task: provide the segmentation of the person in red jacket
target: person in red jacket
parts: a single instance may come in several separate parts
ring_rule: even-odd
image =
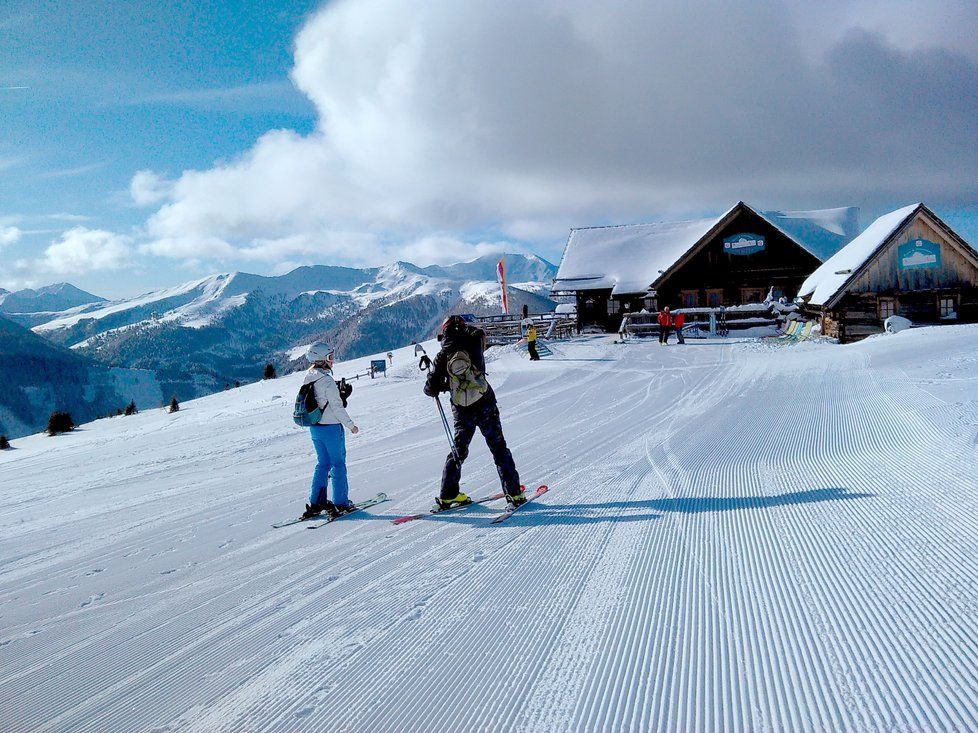
[[[658,314],[658,321],[660,328],[660,334],[659,343],[663,345],[667,344],[669,333],[673,324],[673,322],[669,307],[665,306]]]
[[[674,318],[674,326],[679,344],[684,344],[684,337],[682,331],[683,325],[684,327],[685,314],[681,313],[677,313]]]

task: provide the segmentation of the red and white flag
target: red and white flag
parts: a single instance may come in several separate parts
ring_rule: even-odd
[[[501,289],[501,296],[502,312],[507,315],[509,311],[508,302],[508,296],[505,272],[504,259],[500,259],[497,265],[497,274]]]

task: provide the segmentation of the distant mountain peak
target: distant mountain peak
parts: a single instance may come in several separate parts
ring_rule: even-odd
[[[0,312],[4,312],[9,314],[20,313],[26,314],[48,312],[58,312],[89,304],[104,302],[104,298],[84,291],[69,283],[60,282],[35,289],[28,288],[13,292],[9,292],[0,290]]]

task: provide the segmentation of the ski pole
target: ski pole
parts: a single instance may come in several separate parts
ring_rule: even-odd
[[[453,455],[457,463],[461,466],[461,461],[457,449],[444,409],[440,401],[439,395],[436,393],[434,397],[451,449]],[[427,371],[430,376],[432,363],[426,353],[421,359],[419,363],[419,370]]]

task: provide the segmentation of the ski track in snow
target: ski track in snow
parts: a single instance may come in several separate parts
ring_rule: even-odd
[[[978,730],[978,403],[976,327],[912,330],[846,347],[818,344],[778,347],[756,342],[612,345],[605,337],[562,343],[559,358],[531,364],[510,351],[489,363],[510,444],[526,486],[549,483],[551,491],[501,527],[487,525],[500,502],[394,527],[389,520],[431,504],[447,448],[432,402],[421,395],[416,363],[399,352],[392,378],[357,384],[350,409],[364,433],[347,439],[352,496],[358,500],[384,490],[392,500],[325,527],[269,527],[302,509],[314,460],[307,434],[289,423],[297,375],[185,403],[174,416],[158,410],[91,424],[68,436],[23,438],[0,462],[0,731],[23,731],[845,731]],[[463,486],[479,496],[499,483],[479,434],[463,473]]]

